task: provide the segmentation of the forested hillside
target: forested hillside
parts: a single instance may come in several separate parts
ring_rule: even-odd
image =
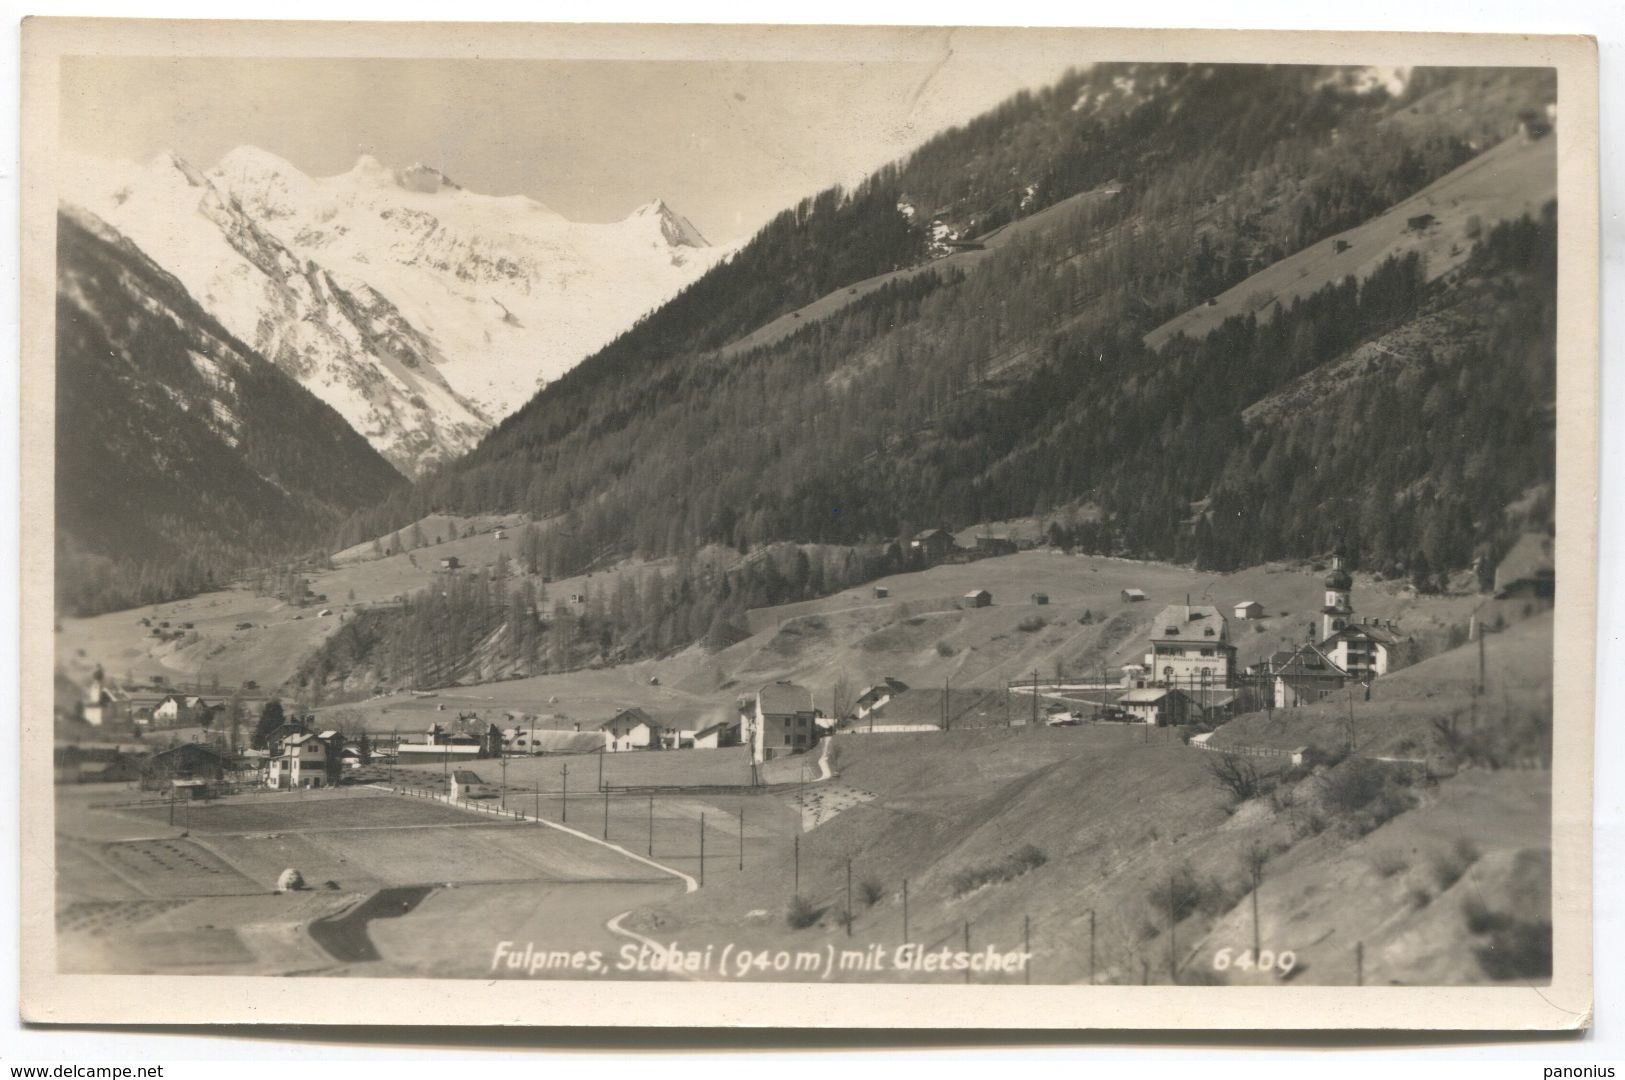
[[[1458,238],[1466,261],[1440,278],[1413,253],[1196,338],[1148,349],[1144,332],[1278,259],[1388,208],[1516,132],[1519,113],[1552,99],[1550,78],[1540,71],[1416,72],[1398,99],[1347,74],[1306,68],[1097,67],[937,139],[851,193],[827,192],[780,216],[735,257],[531,401],[463,461],[349,520],[343,543],[387,532],[429,512],[526,511],[542,522],[540,572],[571,574],[621,555],[680,556],[716,542],[747,552],[788,541],[898,554],[887,542],[921,528],[1039,515],[1054,520],[1053,536],[1088,549],[1229,568],[1342,547],[1363,567],[1412,578],[1424,589],[1550,517],[1555,326],[1555,205],[1508,224],[1476,222]],[[726,639],[746,605],[738,575],[679,574],[662,596],[602,618],[547,610],[546,601],[460,605],[433,598],[409,614],[420,637],[452,618],[475,634],[565,632],[518,665],[519,671],[650,654],[710,634]],[[765,345],[724,349],[759,325],[839,289],[850,302]],[[775,600],[818,594],[820,582],[773,558]],[[931,261],[946,237],[981,237],[1001,235],[978,259]],[[908,264],[926,269],[869,292],[846,286]],[[828,589],[863,579],[861,560],[820,576]],[[410,637],[394,616],[380,615],[379,642]]]
[[[207,588],[253,562],[271,561],[314,546],[345,515],[406,483],[338,414],[223,330],[176,281],[93,215],[69,210],[58,214],[56,485],[58,602],[63,613],[84,614],[165,600]]]

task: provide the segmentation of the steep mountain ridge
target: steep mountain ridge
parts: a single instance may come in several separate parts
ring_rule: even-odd
[[[1468,461],[1475,447],[1459,442],[1430,463],[1403,443],[1355,441],[1318,435],[1343,416],[1298,416],[1291,435],[1247,430],[1241,412],[1275,388],[1450,300],[1464,274],[1508,275],[1526,284],[1517,302],[1539,308],[1548,296],[1550,155],[1537,146],[1496,204],[1532,227],[1469,268],[1496,221],[1458,239],[1451,273],[1437,278],[1422,261],[1380,257],[1294,301],[1288,292],[1268,331],[1254,320],[1149,350],[1144,334],[1271,266],[1386,213],[1515,135],[1522,116],[1554,101],[1550,71],[1418,68],[1398,75],[1361,69],[1135,64],[1098,66],[1034,95],[1021,95],[847,191],[829,190],[781,214],[734,256],[502,422],[464,461],[347,526],[352,543],[435,511],[511,510],[559,520],[581,550],[672,554],[711,541],[747,550],[776,540],[851,544],[906,534],[920,526],[1018,518],[1088,501],[1104,512],[1079,540],[1094,549],[1235,566],[1237,560],[1304,556],[1342,542],[1392,573],[1431,572],[1503,542],[1496,503],[1528,488],[1549,438],[1501,475]],[[1530,382],[1514,400],[1538,404],[1551,347],[1545,315],[1530,309],[1528,322],[1498,321],[1485,385]],[[1246,498],[1286,500],[1252,541],[1217,534],[1205,505],[1265,460],[1284,489]],[[1414,505],[1383,506],[1366,498],[1369,479],[1382,474],[1402,493],[1431,470],[1430,496]],[[1398,401],[1393,430],[1411,430],[1420,401]],[[1426,380],[1460,377],[1444,356]],[[1246,336],[1245,360],[1224,353]]]
[[[240,146],[205,173],[169,152],[144,167],[80,160],[66,170],[65,199],[96,211],[182,279],[193,294],[236,333],[330,403],[404,473],[420,476],[468,451],[491,424],[724,255],[659,199],[608,226],[573,223],[530,197],[476,195],[422,162],[397,170],[365,155],[340,176],[314,179],[272,153]]]
[[[282,558],[313,545],[336,519],[405,482],[340,416],[263,357],[249,349],[195,302],[178,279],[164,271],[127,239],[88,212],[65,210],[58,217],[57,517],[59,598],[68,611],[87,611],[167,598],[217,583],[249,561]]]

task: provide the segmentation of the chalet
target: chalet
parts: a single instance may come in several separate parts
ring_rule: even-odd
[[[1142,602],[1147,600],[1148,596],[1143,590],[1136,588],[1126,588],[1121,591],[1121,599],[1125,602]]]
[[[211,747],[196,743],[187,743],[154,753],[148,759],[143,770],[142,781],[144,787],[155,790],[167,790],[173,779],[198,779],[218,781],[223,779],[226,766],[225,755]]]
[[[1524,599],[1548,606],[1553,602],[1555,595],[1555,566],[1552,537],[1541,533],[1526,533],[1517,540],[1497,566],[1494,573],[1494,594],[1497,599]]]
[[[1018,550],[1018,544],[1007,536],[977,536],[975,540],[975,548],[978,554],[991,557],[1016,554]]]
[[[659,748],[665,729],[640,708],[635,707],[622,710],[598,727],[604,737],[604,749],[609,752],[622,752],[652,747]]]
[[[740,724],[737,718],[730,721],[726,720],[712,723],[699,729],[693,734],[692,746],[697,749],[715,749],[738,745]]]
[[[759,762],[810,748],[817,740],[816,714],[811,692],[806,688],[789,681],[778,681],[764,686],[756,693],[751,721],[751,740],[753,759]]]
[[[280,755],[284,744],[289,738],[300,735],[311,734],[310,729],[304,721],[297,719],[286,720],[271,731],[266,738],[266,749],[270,758],[274,758]]]
[[[965,594],[962,600],[962,606],[969,608],[980,608],[990,606],[993,599],[992,595],[987,589],[977,589]]]
[[[898,680],[888,677],[880,682],[867,688],[859,694],[854,704],[857,718],[862,720],[872,712],[884,706],[897,695],[908,690],[908,686]]]
[[[1398,670],[1413,661],[1414,641],[1396,630],[1391,622],[1384,625],[1373,619],[1348,623],[1320,643],[1320,649],[1351,677],[1364,681]]]
[[[500,793],[498,786],[483,781],[473,770],[463,769],[452,771],[449,792],[452,802],[473,799],[499,797]]]
[[[1350,674],[1337,663],[1321,648],[1311,643],[1305,643],[1297,648],[1287,660],[1278,664],[1272,674],[1275,708],[1291,708],[1315,703],[1343,688],[1349,682]]]
[[[909,542],[911,550],[918,553],[928,563],[934,563],[952,552],[956,546],[952,535],[942,528],[926,529],[918,534]]]
[[[1242,621],[1260,619],[1264,617],[1264,608],[1262,604],[1253,600],[1245,600],[1235,604],[1233,610],[1234,617],[1238,620]]]
[[[1133,721],[1153,726],[1175,726],[1187,723],[1192,710],[1190,697],[1184,692],[1175,688],[1148,687],[1128,691],[1117,701],[1117,706],[1127,712]]]
[[[1165,607],[1151,626],[1150,635],[1151,650],[1146,654],[1145,663],[1152,681],[1162,686],[1182,686],[1192,689],[1200,687],[1224,689],[1231,685],[1235,674],[1236,648],[1228,642],[1227,620],[1215,606],[1207,605],[1173,604]]]
[[[281,753],[269,759],[266,780],[267,786],[277,790],[314,789],[330,785],[329,768],[329,744],[318,736],[309,732],[290,736],[282,741]]]
[[[1034,592],[1030,598],[1033,604],[1042,606],[1051,603],[1048,594],[1041,592]]]
[[[204,723],[211,717],[214,710],[203,698],[193,695],[170,694],[165,696],[152,711],[153,722],[170,726],[185,726]]]
[[[874,597],[877,599],[885,599],[889,597],[889,589],[885,586],[878,585],[874,587]]]

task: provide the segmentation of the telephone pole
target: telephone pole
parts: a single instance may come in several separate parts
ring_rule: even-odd
[[[562,767],[561,814],[561,823],[567,823],[568,766],[566,762]]]

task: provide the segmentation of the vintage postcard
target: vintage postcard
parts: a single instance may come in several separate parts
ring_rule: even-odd
[[[1585,38],[940,28],[230,23],[44,19],[23,26],[23,1012],[32,1022],[633,1025],[662,1027],[1579,1029],[1591,1019],[1591,819],[1598,374],[1596,45]]]

